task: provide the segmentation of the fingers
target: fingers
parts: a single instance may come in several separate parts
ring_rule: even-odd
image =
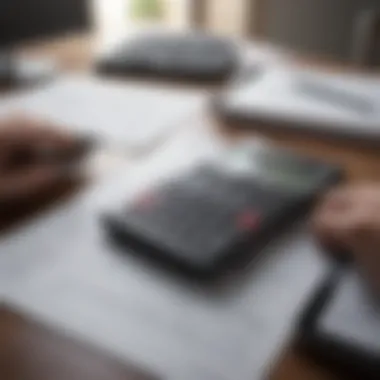
[[[365,244],[366,240],[374,238],[374,235],[380,235],[380,226],[378,222],[380,211],[380,186],[364,186],[338,189],[327,195],[325,199],[317,209],[313,219],[313,228],[318,239],[325,245],[334,250],[348,250],[352,251],[355,247]]]
[[[0,123],[0,147],[2,151],[17,151],[23,150],[31,156],[43,155],[48,156],[58,155],[59,156],[71,151],[75,148],[77,141],[75,137],[65,132],[48,122],[39,119],[21,116],[17,116]]]
[[[33,201],[33,199],[42,197],[62,184],[68,181],[70,177],[67,172],[60,170],[54,166],[38,166],[36,167],[32,167],[20,172],[16,172],[1,179],[0,182],[0,199],[3,204],[15,204],[26,201]]]
[[[325,245],[334,250],[341,250],[346,248],[347,243],[346,239],[354,225],[356,216],[352,214],[352,200],[350,196],[351,192],[350,189],[343,188],[334,191],[327,195],[316,210],[312,221],[312,225],[317,238]]]
[[[36,143],[41,148],[50,148],[66,150],[72,148],[73,145],[75,145],[76,139],[70,134],[64,131],[55,125],[46,121],[36,120],[36,119],[24,124],[24,128],[21,127],[20,129],[27,129],[28,131],[27,135],[31,143]]]
[[[375,290],[380,291],[380,185],[367,185],[363,186],[342,188],[334,191],[328,195],[317,209],[313,221],[314,230],[318,238],[330,251],[339,253],[343,251],[348,252],[354,260],[357,266],[369,283]]]
[[[372,211],[362,215],[361,219],[358,219],[355,228],[347,239],[350,250],[358,268],[364,273],[366,278],[379,289],[380,281],[380,219],[379,210],[373,209]]]
[[[67,167],[75,159],[80,158],[76,151],[78,140],[73,136],[61,131],[54,126],[43,120],[18,115],[0,122],[0,202],[4,205],[20,203],[26,200],[31,200],[37,197],[41,198],[53,188],[72,179],[68,176]]]
[[[339,189],[328,195],[317,210],[313,221],[316,234],[321,241],[331,249],[342,249],[350,253],[355,262],[358,269],[362,272],[368,283],[373,289],[380,292],[380,185],[367,185],[365,186],[355,187]]]

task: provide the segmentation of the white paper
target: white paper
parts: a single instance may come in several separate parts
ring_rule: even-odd
[[[195,130],[193,138],[185,133],[177,140],[170,141],[153,157],[110,180],[106,178],[59,210],[0,241],[0,285],[3,291],[3,299],[14,308],[63,331],[67,335],[87,341],[120,358],[133,362],[168,380],[260,380],[270,369],[270,365],[275,363],[290,339],[297,316],[325,271],[326,263],[303,226],[297,226],[285,236],[268,247],[263,254],[263,259],[230,286],[215,292],[184,282],[151,264],[126,253],[117,252],[107,241],[101,221],[105,206],[122,205],[142,189],[147,183],[160,177],[164,171],[169,176],[188,164],[189,151],[194,161],[211,151],[218,156],[225,147]],[[1,279],[3,273],[8,275]]]
[[[69,250],[58,247],[62,259],[44,269],[35,270],[33,275],[16,286],[6,296],[6,301],[15,307],[65,331],[74,337],[83,339],[100,347],[121,358],[134,361],[168,380],[229,380],[233,378],[237,380],[261,379],[278,357],[292,333],[295,320],[316,282],[323,273],[324,266],[304,234],[291,236],[292,243],[267,252],[269,258],[263,262],[248,282],[229,294],[213,296],[178,282],[128,255],[118,255],[107,246],[94,220],[80,218],[77,227],[80,232],[75,245],[70,247],[73,253],[68,257],[63,257]]]
[[[291,336],[296,318],[325,270],[325,263],[306,231],[297,229],[267,249],[264,254],[265,259],[249,272],[241,283],[216,293],[204,291],[165,274],[147,262],[138,260],[131,255],[118,253],[107,243],[100,221],[103,209],[98,206],[102,197],[108,199],[111,189],[117,182],[104,184],[93,191],[92,197],[78,199],[57,219],[42,220],[25,232],[19,230],[18,241],[11,237],[0,244],[0,266],[5,274],[12,268],[12,278],[7,277],[4,299],[10,305],[52,326],[62,329],[65,333],[92,343],[123,359],[131,360],[168,380],[258,380],[269,371],[269,365],[275,363]],[[139,186],[129,186],[130,196]],[[126,188],[129,181],[120,178]]]
[[[92,136],[109,145],[130,148],[141,148],[153,143],[172,129],[176,127],[181,127],[181,123],[198,113],[206,101],[207,96],[200,91],[183,91],[138,84],[115,82],[88,76],[67,76],[58,79],[54,82],[40,89],[26,93],[22,93],[0,102],[0,114],[7,114],[19,111],[45,118],[75,133]]]

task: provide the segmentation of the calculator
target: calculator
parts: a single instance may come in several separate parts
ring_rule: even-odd
[[[120,246],[123,251],[149,257],[155,261],[186,274],[206,279],[225,274],[238,265],[245,264],[258,257],[264,245],[279,235],[281,229],[286,228],[308,210],[314,198],[341,178],[341,170],[334,166],[273,148],[250,149],[241,156],[241,151],[218,162],[214,162],[198,166],[172,179],[157,185],[137,196],[132,202],[125,205],[120,210],[104,216],[103,223],[110,238]]]

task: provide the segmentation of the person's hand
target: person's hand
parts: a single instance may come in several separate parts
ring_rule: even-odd
[[[353,255],[354,259],[361,270],[363,270],[374,285],[380,290],[380,184],[371,184],[354,187],[346,187],[336,190],[329,194],[317,209],[313,221],[314,230],[316,235],[325,246],[333,251],[343,251]]]
[[[33,202],[34,199],[41,198],[67,181],[69,173],[65,164],[65,158],[75,144],[75,139],[44,122],[23,117],[14,117],[10,119],[0,121],[0,214],[1,208],[17,206],[26,202]]]

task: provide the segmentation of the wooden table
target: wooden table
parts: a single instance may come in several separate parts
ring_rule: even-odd
[[[73,380],[104,380],[140,380],[152,378],[129,365],[119,362],[103,353],[62,337],[51,331],[4,307],[0,311],[0,379],[9,380],[42,380],[46,379]],[[341,142],[302,136],[295,133],[263,132],[259,127],[256,132],[231,131],[227,126],[218,125],[218,134],[228,138],[244,135],[263,135],[281,145],[293,148],[300,151],[337,162],[346,168],[350,182],[369,181],[380,180],[380,155],[376,150]],[[27,54],[46,55],[58,60],[64,68],[70,71],[81,71],[89,69],[94,40],[86,36],[51,42],[23,50]],[[295,353],[290,347],[285,353],[279,364],[274,362],[272,380],[321,380],[338,379],[326,370],[318,367]]]

